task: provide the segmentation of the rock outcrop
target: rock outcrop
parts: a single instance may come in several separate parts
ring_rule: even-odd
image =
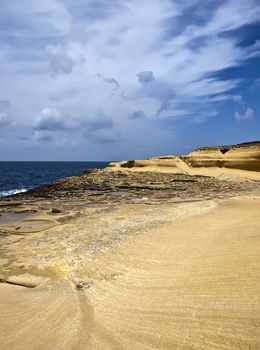
[[[176,156],[171,156],[153,157],[146,160],[133,160],[114,163],[110,163],[108,167],[111,170],[145,171],[165,172],[187,174],[191,175],[198,174],[204,174],[217,175],[221,173],[242,172],[241,174],[248,175],[249,172],[256,176],[260,175],[260,141],[256,141],[254,142],[244,143],[236,145],[209,147],[205,147],[196,149],[187,155],[178,157]]]
[[[245,145],[199,149],[184,157],[165,156],[141,161],[130,161],[111,164],[107,169],[89,169],[77,176],[67,177],[22,193],[0,199],[0,337],[2,350],[19,349],[61,349],[65,350],[106,349],[227,349],[260,349],[259,324],[260,305],[258,276],[260,268],[259,252],[260,242],[260,181],[246,177],[237,179],[232,176],[216,178],[216,170],[259,174],[259,143]]]
[[[260,142],[254,142],[250,143],[247,143],[230,146],[224,146],[201,148],[195,150],[188,155],[183,158],[188,165],[193,168],[197,168],[204,167],[208,168],[213,167],[220,168],[235,169],[249,171],[256,171],[260,172]]]
[[[108,166],[109,169],[115,170],[119,170],[142,171],[148,171],[178,173],[187,174],[191,173],[189,167],[186,163],[181,157],[173,156],[163,156],[161,157],[153,157],[146,160],[133,160],[118,162],[110,163]]]

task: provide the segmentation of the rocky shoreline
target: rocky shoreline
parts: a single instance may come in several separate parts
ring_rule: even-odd
[[[4,234],[19,234],[47,229],[56,225],[61,224],[81,215],[84,208],[93,206],[130,205],[158,205],[226,198],[260,192],[260,177],[250,178],[252,171],[243,171],[242,177],[238,177],[236,172],[226,175],[225,170],[221,175],[217,172],[217,176],[208,175],[207,168],[200,168],[201,174],[196,173],[192,167],[184,169],[175,167],[176,157],[167,156],[158,158],[147,159],[144,166],[140,168],[139,161],[132,161],[112,163],[105,169],[89,169],[79,175],[61,179],[55,182],[43,185],[19,194],[0,199],[0,231]],[[236,151],[236,157],[242,154],[242,158],[253,150],[255,159],[259,158],[260,142],[255,142],[227,147]],[[223,150],[224,146],[198,149],[185,158],[192,158],[198,152],[208,158],[208,152]],[[159,162],[159,166],[154,169],[149,163]],[[160,163],[167,161],[167,172],[164,165]],[[253,161],[250,157],[248,162]],[[175,163],[172,167],[171,162]]]
[[[78,176],[68,177],[0,200],[0,306],[3,319],[0,329],[3,349],[30,348],[33,340],[34,349],[129,349],[140,348],[163,349],[182,348],[196,343],[200,349],[210,349],[213,341],[216,346],[231,349],[258,348],[258,323],[260,303],[256,277],[259,270],[258,255],[260,192],[260,179],[247,170],[241,173],[212,170],[211,175],[201,166],[199,175],[188,163],[184,168],[181,160],[170,156],[142,161],[129,161],[113,164],[105,169],[90,169]],[[250,152],[249,162],[258,158],[258,148],[254,145],[254,158]],[[202,151],[203,159],[208,159],[208,150]]]
[[[17,195],[10,197],[18,199],[46,198],[50,199],[72,197],[79,198],[83,197],[87,198],[112,192],[128,191],[129,193],[138,197],[146,194],[152,197],[158,193],[167,197],[185,197],[189,195],[194,197],[204,195],[223,193],[227,194],[234,191],[247,191],[254,188],[258,181],[254,180],[250,181],[248,180],[241,183],[230,180],[220,180],[210,176],[197,175],[177,174],[154,172],[129,172],[119,171],[113,172],[105,170],[96,169],[92,169],[86,171],[80,175],[62,179],[53,183],[47,184]]]

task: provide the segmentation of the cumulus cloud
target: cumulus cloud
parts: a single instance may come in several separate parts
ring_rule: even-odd
[[[241,113],[237,111],[235,113],[235,119],[238,121],[250,121],[254,119],[255,119],[255,114],[253,109],[249,107],[247,107],[245,111],[243,112],[245,113]]]
[[[249,107],[247,107],[243,98],[241,95],[233,95],[232,97],[231,95],[231,100],[233,100],[236,104],[236,109],[237,109],[234,115],[236,121],[253,121],[251,120],[255,119],[255,113],[253,108]]]
[[[65,129],[65,123],[59,111],[53,108],[44,108],[39,114],[35,120],[33,124],[34,129],[39,130],[44,130],[49,131],[60,130]]]
[[[33,124],[33,127],[35,131],[34,136],[35,140],[45,141],[49,141],[53,139],[53,133],[60,132],[68,134],[75,133],[81,134],[86,136],[92,135],[95,140],[94,134],[98,131],[104,129],[111,129],[114,127],[114,123],[113,119],[106,115],[104,112],[100,111],[96,113],[92,116],[82,116],[76,117],[71,115],[67,113],[62,113],[54,108],[44,108],[38,115]]]

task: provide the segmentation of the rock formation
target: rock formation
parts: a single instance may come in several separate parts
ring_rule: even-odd
[[[135,161],[113,163],[105,169],[88,169],[80,175],[61,179],[13,196],[0,199],[0,308],[1,312],[0,323],[1,349],[68,350],[105,349],[166,349],[260,349],[259,249],[260,235],[260,178],[250,178],[251,174],[259,175],[260,142],[241,145],[201,148],[184,157],[167,156]]]
[[[260,142],[258,141],[228,146],[206,147],[196,149],[187,155],[178,157],[176,156],[169,156],[153,157],[146,160],[133,160],[114,163],[110,163],[108,167],[111,170],[123,170],[123,169],[131,171],[151,171],[177,173],[187,174],[191,175],[198,174],[208,174],[212,175],[222,173],[230,173],[230,170],[245,172],[244,175],[249,172],[260,172]],[[253,174],[256,176],[260,174]]]
[[[260,142],[254,142],[250,143],[239,144],[232,146],[223,146],[213,147],[199,148],[190,153],[188,156],[183,157],[183,159],[190,167],[195,168],[204,167],[208,168],[213,167],[219,168],[234,169],[249,171],[260,171]]]

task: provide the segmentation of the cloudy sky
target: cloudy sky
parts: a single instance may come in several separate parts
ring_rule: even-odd
[[[40,0],[0,0],[0,160],[112,160],[142,158],[154,155],[186,153],[196,146],[235,143],[260,139],[260,0]]]

